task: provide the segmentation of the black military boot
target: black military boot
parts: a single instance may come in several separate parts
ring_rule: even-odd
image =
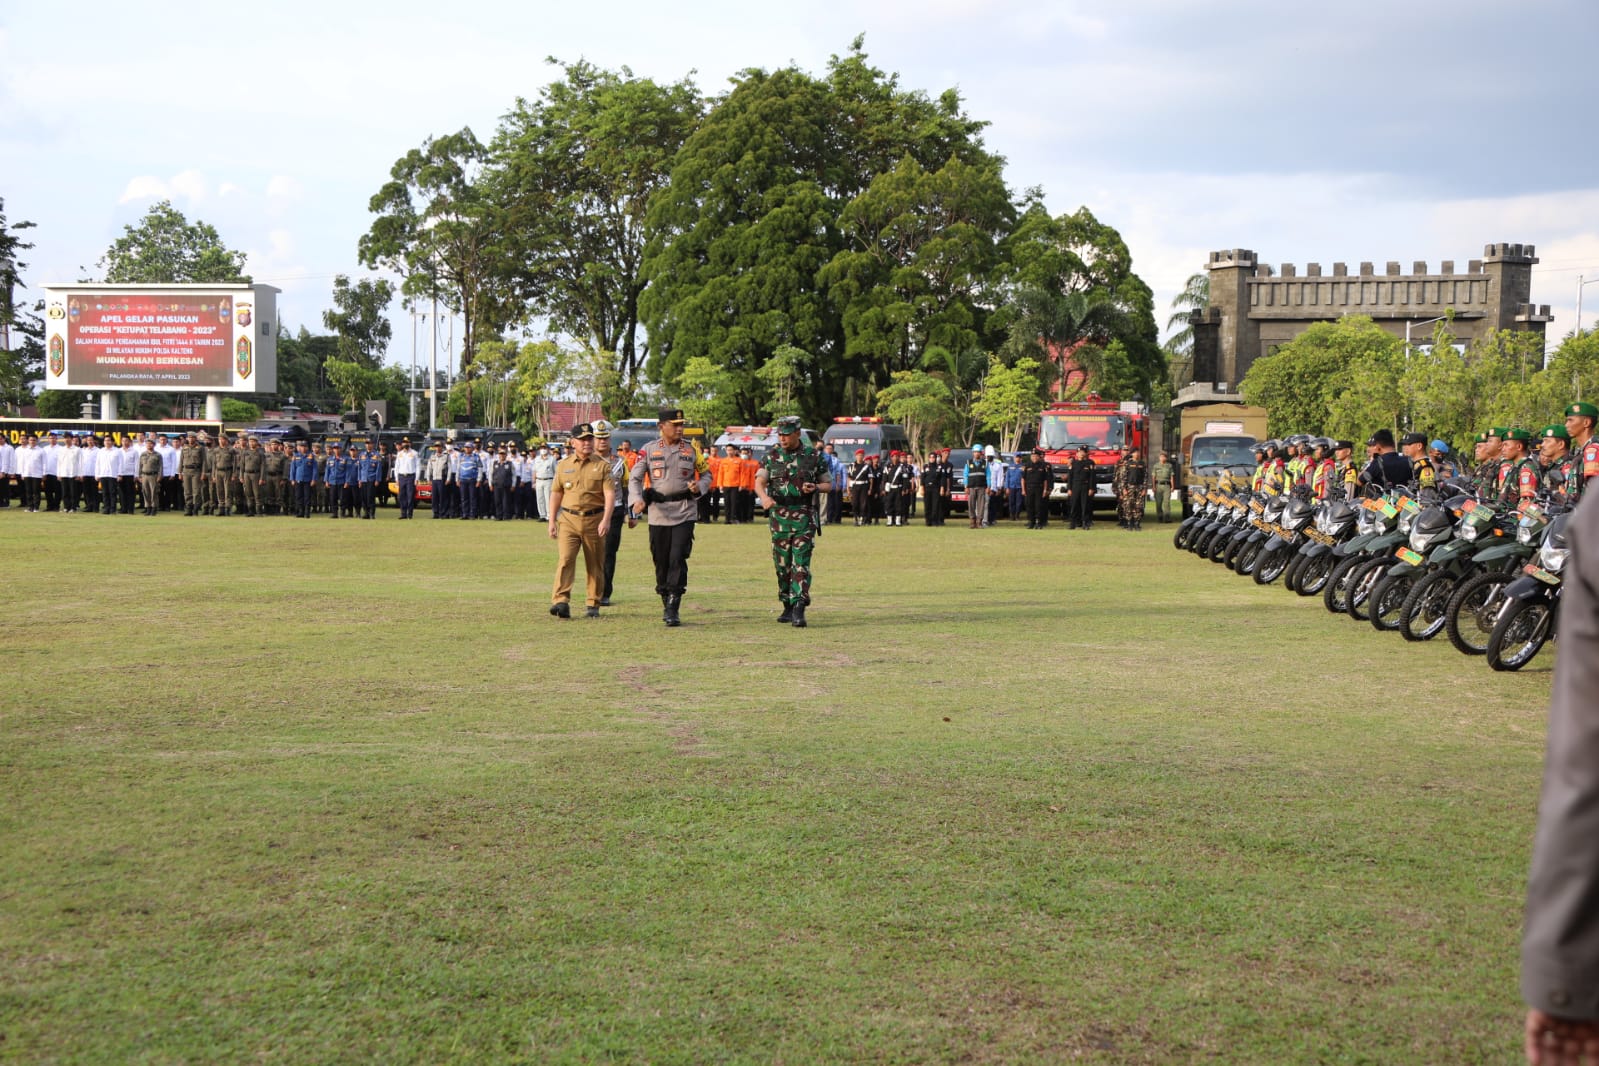
[[[670,627],[676,627],[680,625],[680,618],[679,614],[681,602],[681,594],[670,594],[667,598],[667,606],[665,620],[665,624]]]
[[[805,604],[796,604],[791,608],[792,622],[792,626],[796,628],[804,628],[808,626],[805,617]]]
[[[556,602],[550,608],[550,614],[555,617],[562,619],[570,619],[570,608],[568,602]]]
[[[791,623],[794,618],[794,608],[784,601],[783,606],[783,610],[777,620],[781,624]]]

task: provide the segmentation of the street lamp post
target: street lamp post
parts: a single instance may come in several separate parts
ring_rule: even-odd
[[[1405,351],[1407,362],[1410,356],[1412,342],[1411,337],[1413,327],[1419,325],[1427,325],[1447,320],[1447,315],[1417,322],[1415,321],[1407,321],[1405,328]]]
[[[1584,275],[1579,275],[1575,335],[1581,336],[1582,306],[1583,290],[1586,285],[1590,284],[1599,283],[1599,278],[1584,280]]]

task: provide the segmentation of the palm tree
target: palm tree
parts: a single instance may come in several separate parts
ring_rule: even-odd
[[[1189,319],[1190,312],[1205,309],[1209,304],[1209,274],[1202,272],[1191,275],[1187,280],[1183,289],[1172,300],[1173,311],[1165,327],[1172,331],[1164,346],[1170,354],[1184,359],[1190,355],[1193,343],[1193,334]]]

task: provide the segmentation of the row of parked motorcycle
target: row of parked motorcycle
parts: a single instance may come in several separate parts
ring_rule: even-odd
[[[1442,633],[1464,655],[1484,655],[1494,670],[1518,670],[1555,638],[1562,572],[1568,556],[1568,509],[1548,499],[1530,500],[1510,509],[1475,496],[1466,483],[1447,482],[1418,493],[1406,488],[1374,489],[1360,499],[1311,500],[1302,490],[1284,496],[1190,488],[1191,516],[1179,523],[1173,543],[1264,585],[1279,581],[1302,597],[1320,596],[1327,610],[1367,622],[1380,631],[1398,631],[1408,641],[1430,641]]]

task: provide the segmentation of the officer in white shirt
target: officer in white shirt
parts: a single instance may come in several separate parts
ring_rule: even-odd
[[[25,512],[34,513],[38,511],[40,501],[43,465],[43,450],[38,445],[37,437],[30,434],[16,456],[16,463],[22,490],[22,505]]]
[[[118,491],[120,502],[120,513],[127,515],[133,514],[137,492],[137,476],[138,454],[134,438],[130,435],[124,439],[122,448],[118,451],[117,464]]]
[[[102,447],[96,451],[95,466],[95,475],[99,483],[101,502],[101,513],[107,515],[115,514],[118,489],[118,480],[120,465],[120,453],[109,433],[104,439]]]
[[[420,458],[412,449],[408,438],[402,440],[393,458],[393,471],[396,477],[399,499],[399,519],[410,519],[413,515],[416,491],[416,480],[421,467]]]
[[[9,508],[11,495],[11,484],[16,475],[16,465],[15,448],[7,437],[0,436],[0,508]]]
[[[58,431],[51,431],[40,450],[41,475],[44,511],[59,511],[61,496],[60,484],[56,476],[57,457],[60,450],[60,439]]]
[[[58,488],[61,494],[61,508],[64,513],[74,513],[78,506],[78,460],[79,450],[76,440],[67,437],[65,441],[58,449],[55,456],[55,470]]]
[[[179,473],[179,449],[174,445],[171,435],[163,435],[156,449],[162,459],[162,470],[159,493],[160,501],[159,505],[162,510],[173,510],[182,506],[182,491]]]

